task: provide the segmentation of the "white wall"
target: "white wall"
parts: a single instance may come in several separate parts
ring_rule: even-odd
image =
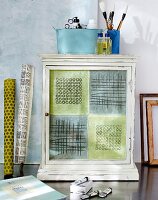
[[[158,18],[158,10],[157,12],[158,5],[158,1],[154,0],[149,1],[147,0],[105,0],[106,6],[108,11],[113,8],[115,2],[115,18],[114,25],[118,24],[120,18],[124,9],[128,4],[128,11],[121,30],[121,54],[128,54],[138,56],[138,60],[136,70],[136,102],[135,125],[135,138],[134,159],[137,162],[139,162],[141,157],[140,154],[140,144],[141,140],[140,133],[140,125],[139,102],[139,93],[158,93],[158,28],[157,24]],[[101,13],[99,9],[99,26],[104,28],[104,21]]]

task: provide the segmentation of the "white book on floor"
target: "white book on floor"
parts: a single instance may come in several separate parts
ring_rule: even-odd
[[[33,176],[31,175],[32,176],[27,176],[16,178],[9,179],[3,180],[0,181],[0,199],[5,200],[22,200],[26,199],[31,200],[66,200],[66,196],[47,185]]]

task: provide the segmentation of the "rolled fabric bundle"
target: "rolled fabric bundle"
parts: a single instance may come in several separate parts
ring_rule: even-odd
[[[30,65],[22,65],[21,77],[20,88],[20,97],[19,101],[18,118],[18,123],[16,139],[15,161],[15,163],[16,163],[20,164],[25,162],[25,160],[27,153],[28,142],[30,125],[31,113],[32,107],[33,87],[33,80],[34,70],[32,66]]]
[[[14,79],[5,79],[4,82],[4,177],[5,179],[14,177],[13,176],[14,168],[14,124],[15,106],[15,86],[16,80]]]

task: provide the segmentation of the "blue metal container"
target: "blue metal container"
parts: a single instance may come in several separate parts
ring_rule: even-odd
[[[100,29],[56,29],[57,43],[58,54],[95,54],[96,52],[95,53],[97,38],[97,33],[103,31]]]

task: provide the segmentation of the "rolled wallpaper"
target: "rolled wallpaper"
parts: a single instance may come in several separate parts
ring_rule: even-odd
[[[7,79],[5,80],[4,81],[4,178],[7,178],[12,177],[13,173],[13,169],[14,165],[13,161],[14,159],[14,123],[15,105],[15,79]]]
[[[34,70],[32,66],[30,65],[22,65],[21,77],[20,90],[20,96],[18,114],[18,123],[16,139],[15,161],[15,163],[24,163],[27,154],[28,142],[30,125],[31,113],[32,107],[33,87],[33,80]]]

